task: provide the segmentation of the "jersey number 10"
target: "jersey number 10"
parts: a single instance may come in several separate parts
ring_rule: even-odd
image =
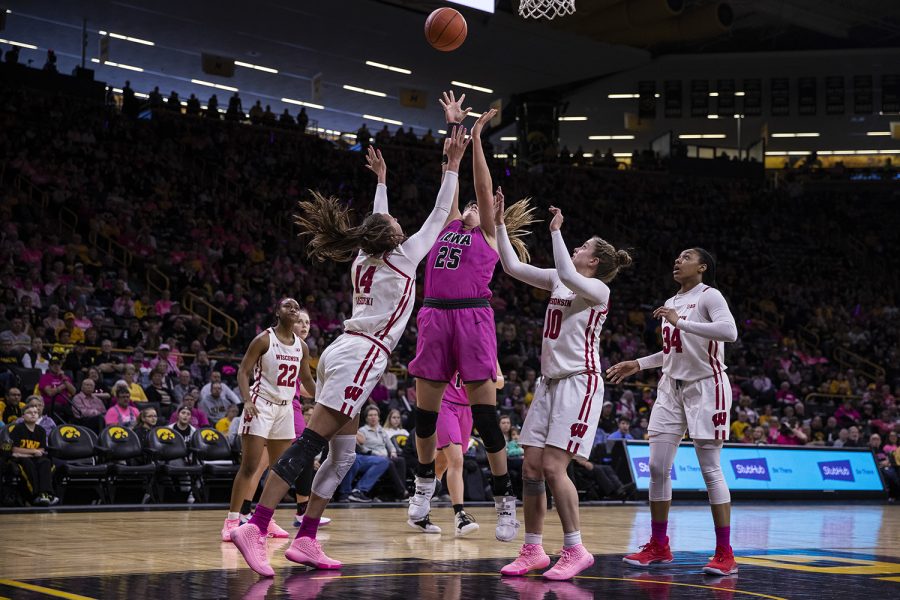
[[[676,353],[682,353],[682,346],[680,336],[680,330],[676,328],[663,327],[663,353],[668,354],[673,348]]]
[[[557,339],[560,335],[562,320],[562,311],[558,309],[549,309],[545,318],[546,322],[545,329],[543,333],[543,337],[551,339]]]

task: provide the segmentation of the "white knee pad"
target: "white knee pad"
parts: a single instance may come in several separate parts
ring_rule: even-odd
[[[695,440],[694,444],[703,477],[707,486],[710,504],[722,504],[731,502],[730,493],[721,468],[720,453],[724,440]]]
[[[649,438],[650,444],[650,474],[649,501],[671,501],[672,497],[671,470],[674,463],[675,455],[682,438],[682,435],[667,433],[651,433]]]
[[[330,500],[343,479],[353,466],[356,456],[356,436],[351,434],[346,436],[335,436],[329,444],[329,450],[328,457],[320,466],[312,482],[311,491],[318,496]]]

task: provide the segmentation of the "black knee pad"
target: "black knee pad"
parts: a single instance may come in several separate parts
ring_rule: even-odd
[[[472,407],[473,421],[474,425],[481,437],[487,453],[495,453],[501,451],[506,447],[506,442],[499,426],[499,421],[496,410],[494,406],[477,404]]]
[[[430,411],[416,407],[415,412],[415,430],[417,438],[427,438],[433,436],[436,432],[436,426],[438,418],[438,412]]]
[[[296,441],[285,451],[272,468],[274,472],[288,484],[293,484],[302,472],[312,466],[315,458],[327,445],[327,440],[313,430],[306,428],[300,438]]]

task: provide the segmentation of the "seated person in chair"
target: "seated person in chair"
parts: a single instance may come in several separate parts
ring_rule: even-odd
[[[49,506],[57,504],[59,500],[54,494],[52,476],[52,463],[47,454],[47,432],[37,424],[41,414],[41,406],[37,403],[29,403],[23,414],[23,422],[15,426],[9,433],[11,442],[13,459],[17,462],[33,496],[31,503],[37,506]]]

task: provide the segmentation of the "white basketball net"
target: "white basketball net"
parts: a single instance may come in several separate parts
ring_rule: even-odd
[[[545,18],[549,20],[562,16],[570,15],[575,13],[575,0],[520,0],[519,11],[519,15],[524,18],[532,18],[536,19]]]

